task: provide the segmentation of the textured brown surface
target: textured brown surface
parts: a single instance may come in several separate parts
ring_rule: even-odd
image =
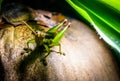
[[[95,36],[97,35],[92,31],[84,24],[80,22],[73,20],[72,21],[72,26],[68,31],[66,34],[66,35],[62,42],[63,50],[65,51],[66,55],[67,56],[60,57],[61,58],[56,60],[55,58],[59,57],[58,56],[51,56],[52,60],[50,59],[53,65],[55,65],[57,64],[54,69],[58,68],[56,69],[58,70],[54,72],[58,73],[57,76],[63,77],[58,79],[60,79],[59,81],[120,81],[119,71],[117,70],[118,68],[116,65],[112,55],[108,48],[105,45],[99,38],[99,36]],[[62,73],[61,71],[62,69]],[[53,62],[54,61],[56,62]],[[65,80],[64,79],[65,77]]]
[[[99,39],[99,36],[98,36],[88,27],[83,23],[79,21],[75,20],[71,20],[72,24],[72,26],[70,27],[61,41],[62,47],[62,51],[66,53],[66,55],[64,56],[57,53],[52,53],[47,57],[47,61],[48,65],[46,66],[45,66],[39,61],[39,55],[34,54],[38,57],[35,57],[33,53],[33,55],[29,55],[26,53],[24,53],[23,48],[27,47],[26,46],[27,41],[35,37],[31,35],[31,31],[25,26],[21,27],[22,26],[15,27],[17,28],[11,27],[3,29],[0,30],[0,46],[1,68],[2,71],[0,71],[1,77],[0,76],[1,81],[5,80],[3,79],[4,77],[6,81],[53,81],[120,81],[119,69],[117,65],[116,64],[111,52],[110,51],[103,41]],[[55,50],[58,50],[56,46]]]

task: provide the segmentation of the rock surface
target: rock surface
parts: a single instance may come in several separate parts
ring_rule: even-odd
[[[36,53],[37,50],[33,53],[30,54],[25,52],[24,48],[28,47],[27,46],[27,43],[29,40],[34,38],[34,36],[27,26],[26,25],[22,25],[15,27],[14,27],[10,25],[1,26],[5,28],[0,29],[0,81],[120,81],[120,72],[115,60],[110,50],[109,49],[101,39],[100,41],[99,36],[98,36],[87,26],[83,23],[77,20],[73,19],[71,19],[72,26],[68,29],[66,33],[62,40],[61,39],[62,50],[66,55],[64,56],[57,53],[52,53],[46,58],[47,62],[47,66],[44,66],[42,62],[40,62],[40,55]],[[58,50],[57,46],[56,48],[55,46],[54,50]]]

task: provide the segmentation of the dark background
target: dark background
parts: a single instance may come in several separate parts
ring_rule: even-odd
[[[54,12],[58,12],[63,13],[63,14],[71,17],[78,18],[73,10],[67,3],[65,0],[3,0],[2,7],[4,7],[4,5],[11,3],[15,2],[13,3],[19,3],[24,4],[31,7],[35,9],[40,9]]]

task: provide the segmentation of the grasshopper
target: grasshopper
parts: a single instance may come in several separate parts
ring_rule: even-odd
[[[53,50],[50,49],[55,46],[59,46],[59,51],[57,53],[64,55],[66,54],[61,51],[61,46],[60,41],[63,36],[64,35],[66,30],[69,28],[71,23],[67,23],[67,19],[64,20],[64,21],[53,27],[49,29],[49,30],[45,32],[41,31],[37,31],[36,33],[36,31],[32,29],[32,27],[27,24],[27,23],[23,21],[23,23],[27,25],[28,28],[32,31],[35,36],[35,39],[33,39],[29,41],[28,40],[28,44],[33,43],[37,43],[37,47],[41,48],[44,50],[42,51],[46,53],[47,54],[43,56],[45,57],[42,57],[41,61],[45,61],[46,57],[52,52],[57,52]]]
[[[60,43],[59,43],[65,32],[69,27],[70,25],[70,23],[67,23],[67,19],[66,19],[62,22],[55,26],[51,28],[47,31],[46,32],[38,30],[37,31],[32,28],[27,22],[28,21],[33,19],[32,15],[31,14],[31,9],[23,5],[19,4],[12,3],[7,5],[3,8],[2,13],[2,18],[3,18],[9,23],[15,26],[19,25],[24,23],[33,33],[35,35],[35,39],[29,40],[28,43],[28,49],[26,50],[31,51],[33,50],[29,49],[29,44],[32,43],[36,43],[38,48],[42,49],[40,48],[42,48],[43,52],[47,53],[46,54],[42,59],[43,60],[52,52],[56,52],[53,50],[50,49],[55,46],[59,46],[59,51],[57,53],[63,54],[63,55],[65,54],[61,51],[61,47]]]

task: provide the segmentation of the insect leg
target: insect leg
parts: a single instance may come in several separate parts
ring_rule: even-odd
[[[64,21],[60,23],[56,26],[55,26],[47,31],[47,33],[55,33],[66,21],[67,23],[67,19],[64,20]]]
[[[22,21],[32,32],[36,35],[38,34],[33,30],[31,26],[29,25],[24,21]]]
[[[59,44],[59,42],[63,36],[65,32],[69,27],[71,23],[67,23],[69,24],[63,28],[64,29],[59,32],[58,33],[54,38],[52,41],[53,42],[52,45],[54,46]]]

